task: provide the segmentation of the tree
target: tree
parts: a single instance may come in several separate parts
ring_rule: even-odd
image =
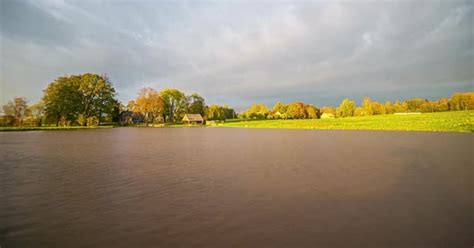
[[[60,77],[48,85],[44,91],[43,100],[45,106],[45,110],[47,118],[59,125],[60,121],[64,124],[70,124],[76,122],[82,125],[89,125],[96,122],[100,125],[100,121],[104,114],[111,115],[116,101],[114,98],[116,94],[112,84],[106,76],[100,76],[96,74],[85,74]]]
[[[312,119],[316,119],[320,118],[320,115],[319,110],[316,106],[309,104],[310,105],[306,105],[306,108],[307,118]]]
[[[395,112],[394,109],[394,108],[391,102],[389,101],[388,100],[385,104],[385,110],[386,114],[393,114]]]
[[[188,99],[189,104],[188,108],[188,112],[192,114],[201,114],[201,116],[204,116],[205,115],[204,110],[205,112],[205,101],[203,97],[196,93],[194,93],[189,96]]]
[[[410,99],[405,101],[405,102],[407,105],[407,110],[410,112],[421,112],[422,110],[422,105],[426,103],[428,100],[420,98],[413,98],[415,99]]]
[[[257,119],[266,119],[270,113],[266,105],[262,104],[252,104],[252,106],[243,112],[240,117],[244,118]]]
[[[280,102],[276,102],[272,108],[271,114],[272,118],[277,119],[285,119],[287,118],[287,114],[286,114],[288,106]]]
[[[362,102],[363,115],[373,115],[374,113],[372,105],[372,102],[370,98],[365,96]]]
[[[21,127],[23,124],[23,120],[27,112],[27,102],[26,98],[20,97],[15,97],[14,99],[3,106],[3,111],[5,115],[13,117],[17,125]]]
[[[45,108],[43,103],[42,102],[38,102],[38,103],[32,105],[28,107],[29,109],[28,114],[32,117],[34,125],[40,127],[38,126],[42,126],[43,120],[45,113]]]
[[[449,109],[453,111],[466,110],[473,110],[474,108],[474,92],[467,92],[461,93],[457,92],[459,93],[454,93],[451,98],[451,105],[450,103],[451,109]]]
[[[347,117],[354,116],[355,108],[355,102],[346,98],[346,99],[343,100],[337,109],[337,116],[340,117]]]
[[[372,102],[371,105],[372,114],[375,115],[381,115],[386,113],[385,106],[384,104],[377,102]]]
[[[288,117],[292,119],[305,119],[307,116],[305,105],[304,103],[300,102],[293,102],[288,105],[287,112]]]
[[[95,74],[88,73],[82,75],[76,76],[72,76],[70,80],[74,80],[75,79],[80,80],[79,87],[79,93],[82,99],[81,114],[87,119],[94,117],[96,117],[99,123],[99,125],[103,113],[111,115],[115,104],[115,90],[106,75],[102,76]]]
[[[438,100],[436,108],[438,112],[439,111],[441,112],[444,111],[449,111],[450,109],[450,103],[449,99],[446,98],[442,98]]]
[[[184,93],[176,89],[165,89],[160,91],[160,95],[164,102],[164,108],[163,117],[166,122],[174,122],[179,121],[182,116],[186,113],[188,104]]]
[[[120,101],[116,100],[115,99],[110,119],[110,121],[116,123],[120,121],[120,114],[125,110],[125,106]]]
[[[154,122],[155,118],[163,114],[164,112],[164,102],[162,98],[159,93],[155,90],[151,88],[143,88],[139,91],[137,99],[133,102],[133,106],[134,112],[142,113],[145,118],[146,126],[148,126],[149,122]]]
[[[45,107],[46,116],[48,121],[55,122],[57,127],[61,121],[75,121],[78,117],[80,110],[80,105],[82,101],[81,97],[78,90],[78,83],[68,79],[70,78],[66,76],[57,78],[54,82],[50,83],[44,91],[43,100]]]
[[[408,111],[408,107],[406,103],[407,102],[401,102],[397,100],[394,104],[393,107],[394,113],[401,113],[406,112]]]
[[[210,120],[225,120],[225,114],[221,106],[217,105],[211,105],[207,108],[206,115],[207,119]]]

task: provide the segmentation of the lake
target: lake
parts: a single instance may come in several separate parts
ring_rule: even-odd
[[[108,129],[65,131],[0,132],[0,244],[2,248],[23,247],[291,247],[471,247],[473,231],[472,201],[473,197],[473,133],[400,132],[390,131],[336,131],[218,128],[116,128]]]

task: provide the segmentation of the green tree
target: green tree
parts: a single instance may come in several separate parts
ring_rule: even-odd
[[[115,90],[111,83],[106,75],[102,76],[95,74],[88,73],[83,75],[75,76],[81,81],[79,89],[82,99],[81,114],[89,120],[91,118],[96,118],[99,125],[103,114],[111,115],[116,102],[114,98],[116,94]]]
[[[201,116],[204,116],[205,115],[204,110],[205,112],[205,101],[203,97],[196,93],[194,93],[189,96],[188,99],[189,104],[188,108],[188,112],[192,114],[201,114]]]
[[[100,76],[96,74],[87,74],[67,76],[57,78],[54,82],[50,83],[44,91],[43,100],[47,117],[58,125],[62,122],[66,124],[77,122],[83,125],[91,124],[95,122],[100,125],[100,121],[104,114],[109,115],[112,113],[115,102],[114,98],[116,94],[112,84],[106,76]]]
[[[346,99],[343,100],[337,109],[337,116],[340,117],[347,117],[354,116],[355,110],[355,102],[346,98]]]
[[[110,121],[116,123],[120,121],[120,115],[124,110],[125,112],[125,106],[122,104],[123,103],[115,99],[114,104],[110,118]]]
[[[207,109],[207,114],[206,116],[208,120],[225,120],[225,112],[223,108],[221,106],[213,104],[214,105],[210,105]]]
[[[176,89],[165,89],[159,92],[164,102],[164,106],[163,119],[167,122],[175,122],[180,120],[186,112],[188,104],[184,93]]]

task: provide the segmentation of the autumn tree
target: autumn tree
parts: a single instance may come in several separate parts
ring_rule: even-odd
[[[454,93],[451,98],[450,110],[456,111],[463,110],[473,110],[474,108],[474,92],[463,92],[465,93],[457,92],[459,93]]]
[[[240,116],[241,118],[260,119],[266,119],[270,113],[269,109],[268,108],[265,104],[252,104],[252,106],[243,112],[242,112]]]
[[[450,109],[450,103],[449,99],[445,98],[442,98],[438,100],[437,103],[436,107],[436,111],[441,111],[439,112],[445,111],[449,111]]]
[[[385,105],[379,102],[372,102],[371,105],[372,114],[375,115],[381,115],[386,113],[385,106]]]
[[[400,113],[407,112],[408,110],[408,106],[406,102],[401,102],[397,100],[393,105],[394,113]]]
[[[355,108],[355,102],[347,98],[343,100],[337,109],[337,116],[340,117],[347,117],[354,116]]]
[[[142,113],[145,118],[146,127],[150,122],[153,123],[156,117],[158,117],[164,113],[164,102],[160,94],[155,90],[151,88],[142,88],[139,92],[136,100],[132,102],[133,106],[134,112]]]
[[[407,100],[404,102],[407,104],[407,108],[409,112],[421,112],[422,108],[422,105],[427,101],[426,99],[418,98],[415,98]]]
[[[307,107],[306,108],[307,118],[311,119],[315,119],[320,118],[320,115],[319,110],[316,106],[309,104],[305,106]]]
[[[385,110],[386,114],[393,114],[395,112],[394,109],[394,108],[391,102],[390,101],[386,101],[385,106]]]
[[[294,119],[304,119],[307,117],[306,108],[305,104],[301,102],[293,102],[288,105],[287,112],[286,112],[289,118]]]
[[[286,114],[288,106],[280,102],[276,102],[272,108],[271,114],[272,118],[277,119],[285,119],[287,118],[287,114]]]
[[[364,97],[363,102],[362,100],[362,104],[363,114],[361,115],[373,115],[374,113],[371,99],[368,97]]]

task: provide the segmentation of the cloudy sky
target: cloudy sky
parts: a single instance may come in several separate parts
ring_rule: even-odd
[[[46,85],[61,75],[91,72],[100,74],[107,73],[119,93],[119,99],[125,103],[134,97],[141,87],[152,87],[158,89],[169,87],[179,88],[187,93],[197,92],[204,96],[208,104],[229,104],[239,110],[255,102],[265,103],[271,106],[277,100],[284,102],[299,100],[318,105],[337,105],[345,96],[357,100],[366,95],[380,101],[409,98],[419,96],[432,99],[450,95],[456,91],[473,90],[474,72],[473,17],[473,1],[300,1],[98,1],[18,1],[0,0],[0,105],[17,96],[25,96],[32,102],[39,100]]]

